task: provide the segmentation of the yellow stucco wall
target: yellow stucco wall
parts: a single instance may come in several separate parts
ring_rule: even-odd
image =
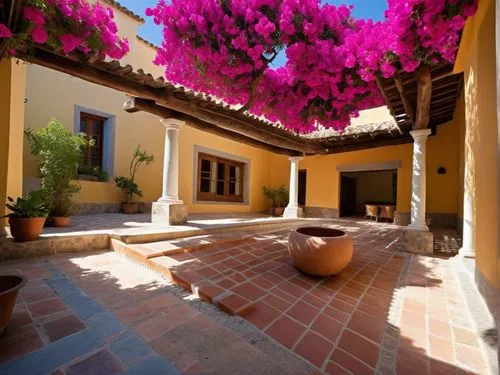
[[[476,253],[476,264],[483,275],[496,287],[500,287],[500,234],[498,230],[498,225],[500,218],[499,178],[500,168],[498,157],[497,94],[496,81],[498,77],[496,70],[495,15],[495,3],[487,0],[479,1],[479,10],[477,15],[467,23],[456,67],[457,71],[463,70],[465,78],[465,119],[467,129],[465,139],[465,148],[470,150],[469,156],[465,158],[471,172],[467,177],[465,186],[471,188],[474,204],[474,246]]]
[[[398,170],[397,197],[397,210],[402,213],[409,213],[412,187],[412,143],[394,146],[388,146],[359,151],[323,156],[316,156],[306,157],[299,167],[307,169],[307,185],[306,202],[307,206],[339,209],[340,179],[340,173],[337,168],[345,165],[360,164],[387,163],[397,161],[401,162],[401,166]],[[458,118],[450,122],[439,126],[436,135],[430,137],[427,144],[427,213],[457,213],[458,205],[458,190],[457,183],[459,171],[458,166]],[[438,175],[436,170],[440,167],[445,167],[448,172],[444,175]]]
[[[0,169],[0,218],[5,214],[5,197],[10,196],[16,198],[22,194],[22,157],[24,110],[25,74],[26,65],[13,59],[5,59],[0,62],[0,101],[1,105],[0,116],[0,164],[2,167]],[[0,219],[2,224],[4,223],[4,219]],[[3,230],[4,225],[0,226]]]

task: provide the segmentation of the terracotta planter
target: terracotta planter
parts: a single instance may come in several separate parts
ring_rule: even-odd
[[[273,208],[273,215],[276,216],[282,216],[284,212],[285,208],[283,207],[277,207]]]
[[[134,214],[138,213],[138,204],[136,203],[126,204],[128,203],[122,203],[121,208],[122,212],[126,214]]]
[[[336,274],[342,271],[351,262],[353,254],[353,246],[352,239],[344,232],[339,230],[321,227],[303,227],[297,229],[290,234],[288,247],[290,255],[298,269],[309,274],[319,276],[327,276]]]
[[[70,217],[68,216],[64,217],[54,217],[52,218],[54,227],[68,227],[70,224]]]
[[[27,280],[24,276],[16,275],[0,275],[0,336],[3,334],[10,320],[16,301],[19,290],[25,285]]]
[[[10,229],[11,233],[15,240],[20,242],[29,241],[37,239],[42,232],[46,217],[30,218],[12,218],[12,216],[9,220]]]

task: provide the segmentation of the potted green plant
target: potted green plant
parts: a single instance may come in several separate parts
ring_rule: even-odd
[[[273,188],[263,187],[263,193],[271,202],[272,207],[269,212],[272,216],[282,216],[285,208],[288,202],[289,193],[288,192],[283,185],[278,188],[274,189]]]
[[[130,177],[120,176],[115,177],[115,185],[123,192],[124,198],[121,207],[123,213],[130,214],[134,214],[138,212],[138,204],[133,201],[134,196],[142,197],[143,195],[139,188],[138,184],[135,181],[135,177],[139,167],[143,164],[148,165],[152,163],[154,159],[154,155],[149,155],[146,150],[141,150],[140,144],[134,151],[132,160],[129,169]]]
[[[41,187],[44,196],[45,204],[49,211],[49,216],[55,226],[68,226],[72,202],[71,201],[72,196],[79,192],[80,187],[72,182],[77,177],[77,165],[81,161],[83,153],[83,148],[87,146],[88,141],[83,134],[74,134],[66,130],[63,124],[57,120],[54,119],[49,122],[47,126],[36,130],[31,129],[27,129],[25,133],[27,140],[30,145],[32,154],[40,158],[40,165]]]
[[[40,189],[27,194],[24,199],[20,197],[15,200],[11,197],[8,197],[8,202],[5,206],[13,212],[6,215],[9,219],[9,223],[11,234],[15,240],[21,242],[34,240],[38,238],[42,231],[48,212],[48,210],[45,205],[44,194]]]

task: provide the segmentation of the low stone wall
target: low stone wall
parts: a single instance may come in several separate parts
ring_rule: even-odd
[[[334,208],[311,207],[310,207],[305,206],[304,211],[304,215],[305,217],[314,218],[339,218],[339,210]]]
[[[60,236],[48,238],[41,238],[35,241],[21,242],[16,242],[10,238],[0,238],[0,261],[38,257],[66,253],[74,253],[91,251],[96,250],[109,250],[110,236],[107,234],[91,234],[93,235],[71,236]]]
[[[72,210],[72,215],[76,216],[79,215],[88,215],[110,213],[119,213],[121,209],[121,203],[78,203],[73,205]],[[139,202],[139,212],[144,213],[151,213],[152,202]]]
[[[457,228],[458,220],[456,214],[444,213],[427,213],[426,216],[427,221],[430,228]],[[395,212],[395,224],[403,226],[406,226],[410,224],[410,212]]]

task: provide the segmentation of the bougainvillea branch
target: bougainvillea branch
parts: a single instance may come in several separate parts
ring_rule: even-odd
[[[26,0],[24,4],[21,23],[16,26],[16,30],[11,30],[5,25],[0,23],[0,42],[3,40],[11,54],[15,54],[19,50],[28,51],[37,45],[46,47],[66,55],[72,54],[87,58],[101,58],[109,57],[115,59],[121,59],[129,50],[128,40],[120,38],[117,34],[118,30],[114,20],[113,11],[109,8],[104,7],[98,3],[92,4],[84,0]]]
[[[278,121],[290,130],[308,132],[321,126],[339,129],[344,129],[361,110],[384,104],[375,82],[376,75],[391,77],[399,70],[413,72],[422,64],[431,65],[454,61],[457,52],[460,34],[467,17],[473,15],[477,7],[477,0],[389,0],[385,20],[377,23],[354,19],[351,15],[351,8],[346,6],[321,5],[319,0],[172,0],[169,4],[161,0],[156,7],[148,9],[146,14],[153,17],[155,22],[163,26],[164,40],[154,63],[164,66],[169,80],[220,99],[273,121]],[[282,50],[286,50],[287,64],[277,69],[271,66],[272,57]]]

